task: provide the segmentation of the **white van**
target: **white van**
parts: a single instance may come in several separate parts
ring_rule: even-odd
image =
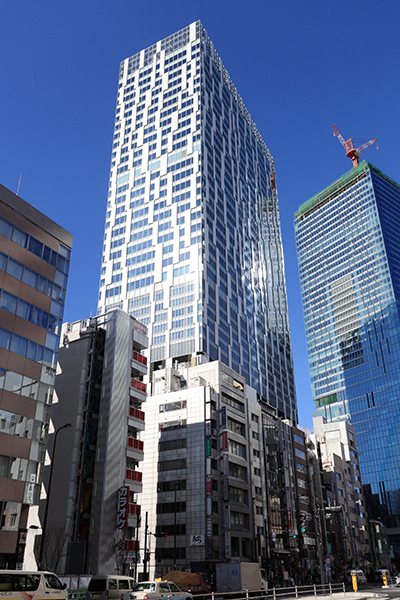
[[[47,572],[12,570],[0,570],[0,600],[25,600],[29,597],[32,600],[37,600],[45,598],[48,600],[67,600],[68,594],[66,587],[54,573]]]
[[[116,575],[95,575],[90,580],[86,596],[86,600],[128,600],[129,594],[135,586],[136,582],[134,578],[128,576]]]

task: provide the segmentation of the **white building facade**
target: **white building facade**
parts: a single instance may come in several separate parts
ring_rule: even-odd
[[[274,162],[262,138],[201,23],[195,23],[123,61],[120,68],[98,303],[99,315],[113,308],[122,308],[148,326],[150,374],[169,360],[186,360],[201,353],[213,360],[220,360],[245,378],[247,384],[256,390],[260,400],[277,407],[280,415],[297,423],[297,415],[283,263],[279,210],[275,182]]]

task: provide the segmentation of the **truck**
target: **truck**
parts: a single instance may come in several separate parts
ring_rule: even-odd
[[[220,563],[216,565],[216,586],[218,592],[236,592],[244,590],[255,591],[261,591],[266,594],[268,589],[268,585],[265,570],[261,568],[258,563],[246,562],[239,562],[235,563]]]
[[[196,573],[174,570],[167,573],[163,579],[174,582],[182,591],[189,592],[193,595],[197,596],[210,594],[211,590],[206,573]]]

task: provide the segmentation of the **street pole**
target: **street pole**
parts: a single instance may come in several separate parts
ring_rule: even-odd
[[[144,549],[144,555],[143,568],[144,566],[143,573],[143,579],[145,582],[148,578],[147,571],[147,544],[148,524],[148,513],[146,510],[145,521],[145,528]]]
[[[139,529],[140,517],[141,516],[137,515],[136,538],[135,556],[135,560],[134,577],[137,582],[137,570],[138,556],[139,536]]]
[[[51,484],[52,482],[53,470],[55,459],[57,441],[57,437],[60,431],[72,427],[71,423],[67,423],[60,427],[55,431],[53,451],[51,462],[50,473],[49,478],[47,495],[45,509],[42,531],[42,536],[40,545],[39,560],[39,570],[41,570],[43,566],[43,554],[45,537],[46,533],[48,512],[50,501]]]

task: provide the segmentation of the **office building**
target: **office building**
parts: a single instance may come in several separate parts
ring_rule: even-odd
[[[141,405],[146,399],[146,386],[142,380],[147,371],[147,361],[142,352],[147,346],[146,327],[121,310],[113,310],[106,315],[84,321],[63,324],[57,371],[52,419],[55,431],[66,423],[74,425],[61,435],[65,436],[62,452],[53,453],[54,436],[50,436],[49,444],[54,461],[50,492],[44,556],[45,565],[61,574],[108,574],[116,571],[131,573],[131,568],[136,561],[136,530],[140,513],[140,496],[142,489],[142,473],[138,466],[144,454],[143,442],[140,438],[145,426],[145,416]]]
[[[398,232],[400,216],[400,186],[369,163],[364,161],[300,207],[295,216],[295,229],[312,392],[316,408],[315,415],[334,420],[349,414],[355,431],[362,479],[370,518],[383,520],[396,553],[400,548],[400,418],[398,407],[400,396],[399,358],[400,354],[400,246]]]
[[[271,582],[283,582],[293,575],[301,576],[299,525],[300,511],[309,511],[310,498],[304,450],[300,453],[293,442],[291,424],[277,416],[277,409],[258,402],[256,391],[245,384],[244,378],[218,360],[197,364],[178,362],[174,367],[159,369],[153,373],[152,393],[146,404],[145,455],[143,465],[143,497],[142,524],[146,510],[148,527],[146,536],[142,526],[140,546],[141,556],[148,555],[148,563],[138,568],[153,576],[163,576],[172,569],[206,572],[214,578],[217,563],[241,560],[259,562]],[[299,505],[297,496],[296,477],[297,463],[301,463],[303,482]]]
[[[23,564],[30,520],[30,514],[39,502],[47,440],[59,341],[65,299],[72,243],[72,235],[20,198],[4,187],[0,186],[0,430],[0,568],[21,568]]]
[[[280,414],[297,423],[297,414],[287,308],[279,213],[273,159],[214,47],[201,23],[197,22],[123,61],[120,66],[98,303],[99,315],[115,307],[125,310],[149,327],[150,380],[157,367],[173,367],[176,360],[220,360],[243,377],[258,394],[260,401],[276,406]]]
[[[367,572],[372,569],[365,499],[362,487],[362,482],[359,464],[359,457],[354,429],[349,421],[345,420],[327,422],[326,417],[315,417],[313,421],[315,433],[311,436],[317,449],[318,448],[323,470],[323,481],[326,492],[324,499],[324,504],[321,508],[320,515],[327,553],[336,557],[333,563],[338,571],[344,567],[349,568],[360,568]]]

